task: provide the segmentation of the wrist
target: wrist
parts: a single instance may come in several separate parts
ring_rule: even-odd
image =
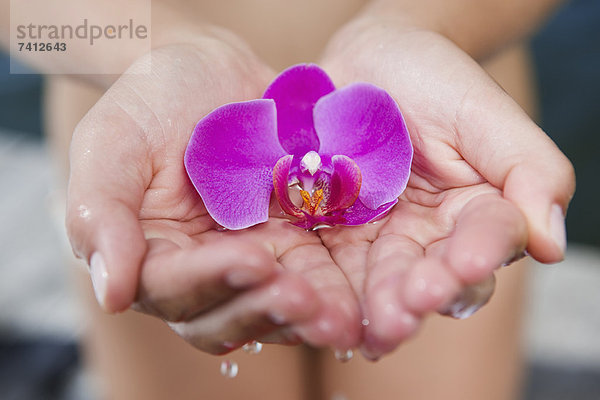
[[[561,0],[533,0],[526,2],[519,0],[498,1],[494,0],[425,0],[417,2],[408,0],[375,0],[365,7],[356,20],[365,27],[380,25],[392,26],[401,31],[428,31],[444,36],[475,59],[480,61],[492,55],[510,44],[524,39],[536,29],[561,2]]]

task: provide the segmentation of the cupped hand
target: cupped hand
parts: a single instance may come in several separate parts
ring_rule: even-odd
[[[574,190],[573,167],[552,142],[528,117],[520,108],[471,58],[443,36],[423,29],[405,28],[388,21],[358,21],[338,33],[327,50],[323,64],[338,87],[356,81],[368,81],[386,90],[395,98],[405,118],[414,148],[414,156],[410,181],[399,202],[384,220],[361,227],[336,227],[320,233],[334,260],[345,273],[354,288],[363,309],[365,329],[362,350],[370,358],[375,359],[390,351],[415,331],[422,315],[430,311],[445,311],[469,285],[485,282],[492,283],[494,269],[517,258],[525,250],[539,261],[548,263],[561,261],[565,247],[564,214]]]
[[[348,348],[357,344],[360,335],[359,312],[355,296],[345,278],[316,234],[303,231],[275,216],[266,223],[243,231],[227,231],[219,228],[207,213],[184,168],[183,155],[191,133],[197,121],[216,107],[229,102],[259,98],[274,74],[236,41],[205,37],[190,44],[170,45],[153,51],[139,60],[112,86],[79,124],[73,136],[67,212],[67,228],[75,253],[90,263],[92,280],[99,303],[108,312],[121,311],[130,307],[163,318],[181,336],[199,349],[213,353],[224,353],[255,339],[279,342],[307,341],[312,344]],[[150,62],[151,74],[145,73]]]

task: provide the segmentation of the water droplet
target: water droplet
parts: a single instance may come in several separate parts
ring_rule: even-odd
[[[370,321],[366,318],[364,318],[361,322],[362,326],[366,326],[365,327],[369,325]]]
[[[91,213],[88,207],[84,205],[80,205],[78,208],[79,214],[80,217],[84,219],[89,219],[91,214]]]
[[[349,349],[344,351],[342,350],[336,350],[335,353],[335,357],[338,361],[342,362],[346,362],[350,361],[353,357],[353,353],[352,349]]]
[[[224,227],[219,225],[220,226],[217,226],[216,230],[219,232],[223,232],[228,231],[228,229]]]
[[[271,295],[274,296],[279,296],[281,293],[281,289],[279,285],[275,284],[273,284],[269,289]]]
[[[228,360],[224,360],[221,362],[220,369],[220,373],[225,377],[229,378],[233,378],[237,376],[239,370],[238,368],[238,364],[234,361]]]
[[[253,341],[247,343],[242,346],[242,350],[247,353],[250,354],[257,354],[261,352],[263,345],[263,344],[257,341],[253,340]]]

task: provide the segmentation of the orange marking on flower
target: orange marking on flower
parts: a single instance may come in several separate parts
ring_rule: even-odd
[[[324,197],[323,194],[323,189],[317,189],[313,195],[314,209],[316,210],[319,206]]]
[[[302,207],[306,209],[311,215],[314,215],[323,199],[323,189],[319,189],[314,192],[312,196],[305,190],[300,190],[300,194],[302,198],[304,203]]]

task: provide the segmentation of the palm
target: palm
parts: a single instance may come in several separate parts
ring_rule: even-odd
[[[258,91],[265,85],[257,84],[253,93],[246,93],[219,87],[219,95],[201,110],[189,110],[193,94],[189,90],[189,82],[180,82],[170,76],[176,82],[162,82],[160,89],[168,87],[172,101],[162,104],[160,109],[152,111],[158,118],[160,138],[156,139],[158,151],[153,151],[153,165],[162,166],[155,172],[144,194],[140,215],[146,235],[155,239],[150,242],[149,254],[159,254],[160,263],[164,265],[166,256],[179,260],[182,252],[190,253],[200,246],[227,240],[233,246],[247,245],[264,249],[281,270],[301,275],[318,295],[322,307],[321,318],[339,319],[330,323],[336,332],[318,332],[295,329],[315,344],[335,344],[339,347],[354,345],[358,337],[358,299],[367,317],[374,322],[371,329],[381,329],[373,310],[383,310],[388,303],[385,287],[399,295],[406,284],[409,269],[427,255],[441,254],[454,228],[459,213],[470,200],[480,194],[491,193],[498,197],[498,190],[484,180],[464,159],[456,148],[454,127],[447,122],[460,111],[442,104],[435,114],[426,104],[430,99],[426,92],[415,90],[413,77],[407,75],[406,82],[396,82],[392,92],[408,93],[399,101],[403,110],[409,110],[407,122],[412,135],[415,152],[411,180],[399,203],[385,220],[377,224],[356,228],[337,228],[325,231],[319,236],[294,228],[276,214],[265,224],[239,232],[224,231],[210,218],[189,181],[180,160],[197,117],[228,100],[221,97],[223,93],[236,100],[259,96]],[[232,297],[237,292],[222,289],[218,291],[208,290],[210,296],[187,306],[180,305],[169,319],[181,319],[197,315]],[[143,293],[154,296],[152,302],[156,303],[164,286],[163,274],[156,274],[161,277],[160,284],[142,280],[148,287]],[[417,312],[429,311],[447,299],[439,296]],[[391,335],[401,339],[411,327],[395,326]],[[146,271],[152,271],[153,258],[146,259]],[[151,93],[150,98],[163,98],[165,93]],[[345,340],[340,339],[342,329],[349,332]],[[457,295],[457,286],[444,295]],[[207,285],[193,288],[207,291]],[[453,96],[463,97],[465,93],[452,93]],[[438,89],[433,81],[431,91]],[[244,75],[236,79],[249,79]]]
[[[368,323],[365,333],[363,350],[375,357],[389,351],[414,331],[422,313],[437,310],[460,293],[461,287],[482,281],[490,277],[494,268],[514,257],[524,247],[526,235],[522,214],[502,197],[502,183],[492,174],[485,174],[476,167],[494,160],[482,160],[473,149],[477,149],[479,118],[484,119],[486,109],[471,108],[475,104],[494,104],[498,97],[504,102],[505,94],[495,86],[476,63],[445,39],[434,34],[418,32],[394,36],[386,32],[367,48],[352,48],[365,42],[356,39],[325,61],[332,75],[341,84],[356,80],[370,81],[387,90],[397,101],[405,117],[415,151],[409,183],[399,202],[382,221],[357,228],[338,227],[320,232],[323,242],[330,250],[333,258],[345,273],[358,297]],[[487,140],[500,140],[488,131]],[[352,63],[345,59],[352,56]]]
[[[222,54],[207,55],[190,46],[175,46],[154,51],[152,58],[152,78],[145,75],[124,75],[107,93],[78,128],[74,138],[75,174],[94,175],[86,168],[104,172],[98,181],[103,196],[119,198],[119,206],[126,203],[137,216],[146,241],[135,308],[181,324],[173,324],[174,329],[196,346],[210,352],[228,351],[223,342],[238,346],[249,340],[278,331],[284,324],[285,336],[274,340],[294,339],[297,335],[314,344],[350,347],[356,344],[359,334],[357,302],[343,275],[316,234],[297,229],[277,214],[266,223],[243,231],[227,231],[219,227],[210,217],[186,174],[182,160],[193,127],[201,117],[224,103],[260,97],[272,75],[271,71],[257,63],[233,61],[227,68],[223,68]],[[111,154],[118,164],[107,163],[105,154]],[[110,184],[103,185],[104,175],[110,178]],[[128,232],[120,231],[119,237],[128,237]],[[72,195],[71,202],[76,204],[77,197]],[[88,201],[85,207],[94,208]]]

